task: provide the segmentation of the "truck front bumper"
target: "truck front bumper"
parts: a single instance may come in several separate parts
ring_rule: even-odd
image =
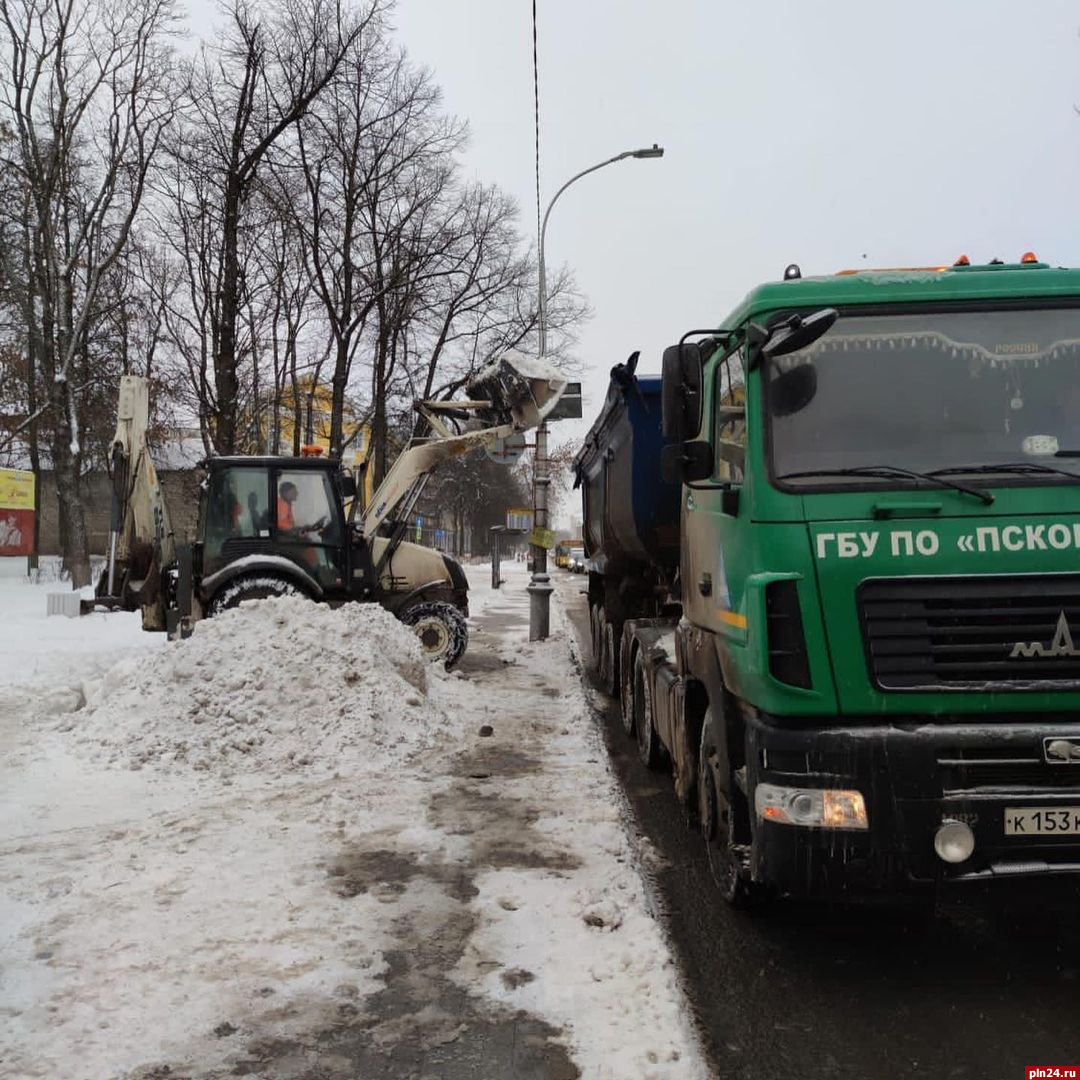
[[[1045,716],[985,715],[975,724],[970,717],[914,718],[887,723],[850,721],[816,726],[759,714],[747,720],[746,790],[753,822],[753,877],[787,893],[807,895],[851,891],[916,891],[937,886],[1036,876],[1080,875],[1080,833],[1006,835],[1006,810],[1075,808],[1080,823],[1080,764],[1050,763],[1045,750],[1048,741],[1063,740],[1080,749],[1080,722],[1061,722]],[[756,818],[753,793],[760,782],[795,788],[858,790],[865,799],[869,828],[844,830],[784,824]],[[948,863],[935,852],[935,833],[948,821],[963,822],[974,835],[974,851],[964,862]]]

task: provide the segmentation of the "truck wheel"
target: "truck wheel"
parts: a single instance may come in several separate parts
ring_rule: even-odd
[[[745,909],[755,906],[761,900],[761,893],[750,878],[750,842],[743,842],[739,834],[749,829],[749,822],[739,822],[740,805],[729,796],[734,787],[733,778],[729,775],[720,782],[717,775],[721,759],[718,751],[717,736],[710,709],[705,713],[698,759],[698,805],[701,828],[711,875],[723,899],[733,907]]]
[[[603,605],[597,605],[595,609],[596,615],[593,633],[593,654],[594,668],[603,681],[604,670],[603,666],[604,658],[604,628],[606,624],[605,611]]]
[[[289,595],[303,595],[299,587],[285,578],[270,574],[259,574],[234,578],[221,587],[210,600],[206,608],[206,616],[212,617],[226,610],[235,608],[244,601]]]
[[[451,604],[441,601],[428,601],[411,606],[399,615],[401,622],[414,629],[419,639],[425,658],[434,661],[443,661],[446,670],[450,670],[460,659],[468,646],[468,628],[465,618],[458,609]]]
[[[628,670],[621,672],[620,687],[620,700],[622,725],[627,737],[633,737],[635,732],[634,704],[635,664],[638,650],[634,649]]]
[[[635,657],[633,679],[633,722],[636,733],[639,758],[646,767],[652,770],[659,770],[663,760],[663,750],[656,732],[653,720],[652,697],[645,662],[640,651]]]
[[[605,691],[612,697],[617,697],[619,693],[618,662],[619,658],[615,638],[614,628],[610,623],[606,623],[603,632],[603,683]]]

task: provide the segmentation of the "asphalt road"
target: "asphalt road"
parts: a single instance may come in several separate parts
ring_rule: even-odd
[[[599,717],[613,762],[636,818],[636,824],[664,859],[654,879],[693,1008],[718,1077],[760,1080],[933,1077],[1022,1080],[1027,1065],[1080,1066],[1080,890],[1052,888],[1002,904],[982,894],[943,901],[932,917],[902,911],[780,902],[753,916],[731,911],[713,892],[698,836],[689,829],[666,776],[646,770],[637,759],[635,744],[622,733],[617,705],[599,696]],[[576,629],[583,658],[588,661],[588,616],[582,577],[555,570],[552,575]]]

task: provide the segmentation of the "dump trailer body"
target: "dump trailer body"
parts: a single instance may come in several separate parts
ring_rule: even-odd
[[[664,442],[661,430],[661,381],[658,376],[636,377],[631,365],[618,365],[613,371],[603,410],[590,430],[575,461],[577,481],[583,491],[584,543],[590,577],[590,596],[606,606],[609,619],[618,619],[620,611],[637,614],[658,609],[670,595],[679,565],[679,484],[665,481],[659,474],[659,461]]]
[[[1080,511],[1080,270],[1053,269],[1028,258],[1021,264],[872,272],[771,283],[755,290],[696,350],[673,345],[663,360],[681,478],[678,608],[623,607],[615,627],[592,598],[599,666],[610,684],[612,662],[602,644],[618,630],[623,718],[648,765],[670,759],[677,793],[701,821],[714,878],[732,901],[762,886],[792,894],[907,891],[1080,876]],[[767,345],[823,314],[823,334],[771,353]],[[606,574],[604,596],[633,595],[619,574]],[[587,536],[599,527],[585,500]]]

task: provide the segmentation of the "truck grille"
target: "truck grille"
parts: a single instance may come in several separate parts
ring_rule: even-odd
[[[976,789],[1007,789],[1012,788],[1033,789],[1080,790],[1080,766],[1049,766],[1043,758],[1040,745],[1036,743],[1024,743],[1017,745],[1011,744],[1003,747],[970,747],[942,748],[937,754],[937,763],[944,795]]]
[[[886,690],[975,689],[1043,690],[1080,688],[1080,575],[1020,575],[964,578],[905,578],[869,580],[859,588],[859,602],[870,673],[877,686]]]

